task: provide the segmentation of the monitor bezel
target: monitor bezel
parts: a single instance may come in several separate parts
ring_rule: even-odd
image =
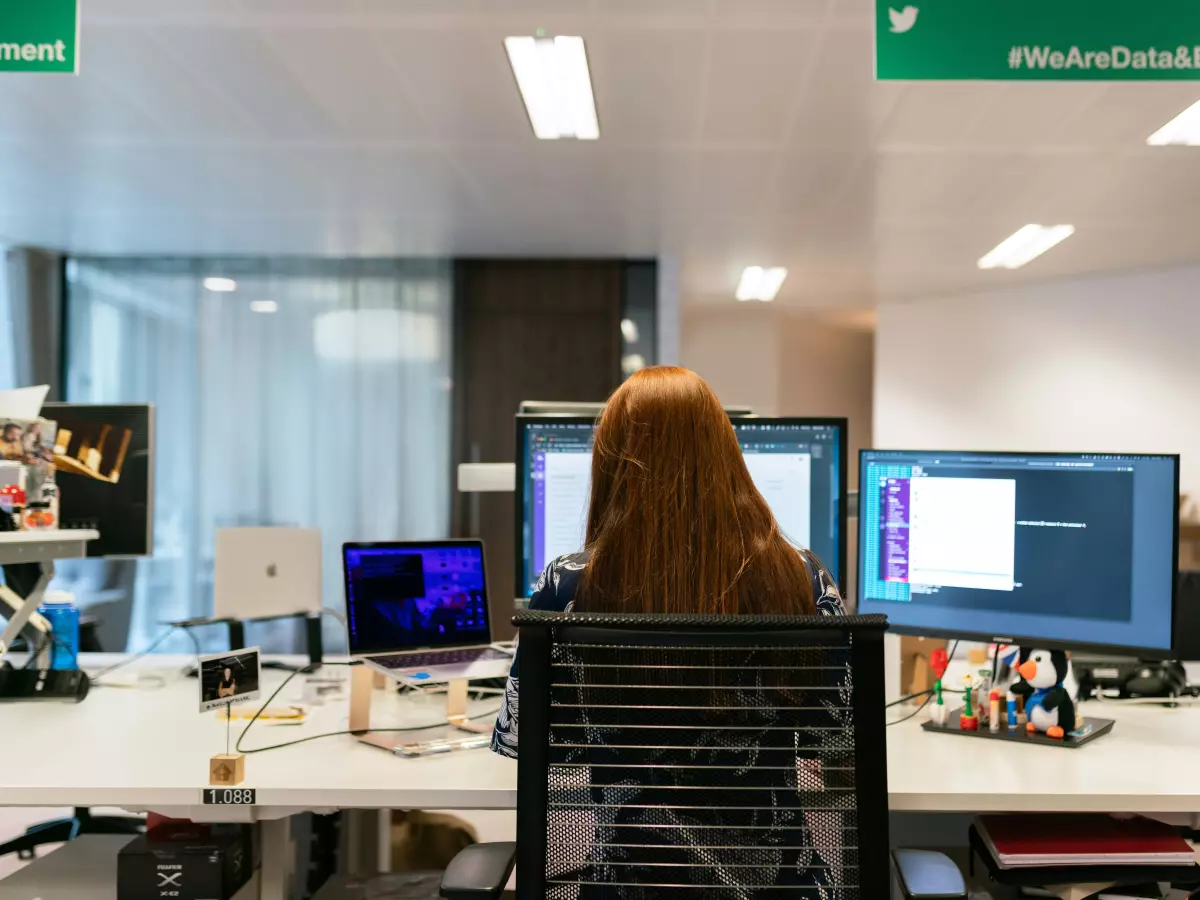
[[[893,624],[889,619],[889,631],[899,635],[929,637],[958,641],[1006,644],[1010,645],[1127,656],[1132,655],[1148,659],[1172,659],[1178,647],[1177,623],[1179,619],[1179,587],[1178,583],[1180,488],[1180,454],[1108,451],[1011,451],[883,448],[860,448],[859,453],[859,510],[857,536],[858,556],[856,568],[856,610],[863,601],[865,522],[861,492],[864,480],[867,453],[935,454],[946,455],[961,454],[1006,457],[1070,457],[1108,455],[1171,460],[1174,464],[1173,525],[1170,618],[1170,645],[1168,649],[1127,645],[1117,645],[1013,634],[997,635],[979,631],[963,631]]]
[[[598,417],[550,414],[519,414],[515,416],[514,524],[516,539],[514,543],[514,597],[521,600],[529,599],[524,575],[525,543],[524,514],[526,473],[525,428],[531,424],[556,423],[575,425],[595,425]],[[849,426],[847,417],[817,417],[737,415],[730,418],[735,430],[742,425],[756,423],[808,426],[835,427],[840,429],[838,457],[839,469],[839,483],[837,487],[839,540],[837,559],[839,589],[843,590],[848,577],[848,490]]]
[[[476,538],[454,539],[381,541],[361,542],[343,542],[341,549],[344,594],[343,603],[347,619],[345,626],[349,656],[376,656],[394,653],[427,650],[450,650],[472,647],[491,642],[495,639],[490,606],[490,589],[487,568],[487,555],[483,540]],[[352,645],[353,637],[350,627],[350,608],[351,590],[349,568],[347,564],[347,551],[353,550],[392,549],[402,550],[433,549],[465,546],[477,547],[480,555],[482,568],[484,601],[483,608],[487,626],[487,642],[476,639],[433,645],[395,647],[387,650],[356,651]]]

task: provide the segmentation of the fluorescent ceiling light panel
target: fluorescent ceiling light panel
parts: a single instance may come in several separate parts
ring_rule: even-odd
[[[744,269],[736,293],[737,300],[742,301],[756,300],[766,302],[774,300],[780,288],[787,275],[787,269],[782,267],[765,268],[758,266],[752,266]]]
[[[203,280],[203,285],[205,289],[215,292],[232,292],[237,290],[237,283],[234,279],[225,277],[208,277]]]
[[[278,302],[271,300],[255,300],[250,302],[249,306],[251,311],[256,313],[269,314],[278,312]]]
[[[506,51],[536,137],[545,140],[568,138],[590,140],[599,139],[599,128],[584,41],[580,36],[559,36],[553,38],[516,36],[505,38]]]
[[[1200,100],[1177,116],[1147,138],[1147,144],[1153,146],[1181,145],[1188,146],[1200,146]]]
[[[978,268],[983,269],[1008,268],[1015,269],[1023,266],[1071,236],[1075,231],[1074,225],[1059,225],[1047,226],[1036,224],[1028,224],[1006,239],[978,261]]]

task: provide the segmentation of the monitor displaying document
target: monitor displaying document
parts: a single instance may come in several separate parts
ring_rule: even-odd
[[[839,580],[845,570],[846,464],[846,419],[739,417],[732,420],[751,475],[775,515],[784,534],[798,546],[812,550]],[[517,416],[517,596],[529,597],[544,567],[556,557],[583,549],[588,511],[594,420],[586,416]]]

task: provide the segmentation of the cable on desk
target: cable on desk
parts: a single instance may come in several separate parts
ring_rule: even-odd
[[[29,669],[33,667],[39,657],[46,649],[49,644],[53,642],[56,648],[55,652],[59,649],[69,652],[70,648],[61,638],[55,635],[52,632],[46,633],[39,632],[39,639],[36,646],[29,655],[22,667],[24,669]],[[51,661],[51,666],[53,666],[54,659],[52,652]]]
[[[177,630],[183,630],[191,639],[198,658],[201,654],[201,648],[197,637],[187,628],[180,625],[171,625],[168,630],[159,635],[150,645],[140,652],[119,661],[91,676],[91,683],[93,687],[101,687],[106,686],[99,682],[100,678],[151,653],[164,643]]]
[[[438,722],[417,726],[386,728],[374,728],[363,731],[344,730],[319,734],[258,748],[242,748],[242,742],[249,730],[291,680],[297,675],[309,672],[317,667],[327,665],[354,666],[361,665],[361,661],[354,660],[345,662],[341,661],[307,665],[288,674],[283,681],[257,711],[241,732],[235,744],[235,751],[244,754],[254,754],[297,745],[312,741],[338,736],[389,733],[404,733],[430,730],[448,725],[449,721]],[[472,719],[497,715],[502,707],[497,708],[466,717]]]
[[[930,690],[924,700],[917,709],[902,718],[892,721],[886,722],[886,727],[900,724],[909,720],[917,715],[925,709],[934,696],[934,691]],[[953,659],[957,649],[959,641],[956,640],[953,644],[947,658],[947,668]],[[926,692],[921,692],[909,698],[903,698],[898,702],[902,702],[906,699],[912,699]],[[948,691],[943,689],[944,693]],[[895,704],[887,704],[890,706]]]

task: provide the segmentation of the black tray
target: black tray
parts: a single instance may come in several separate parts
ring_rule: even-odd
[[[1154,882],[1166,882],[1178,887],[1192,887],[1200,884],[1200,865],[1091,866],[1071,866],[1002,868],[992,855],[990,849],[973,822],[969,829],[970,856],[969,874],[974,875],[976,856],[983,862],[992,881],[1002,885],[1018,887],[1044,887],[1050,885],[1109,882],[1124,885],[1131,885]]]
[[[1014,730],[1007,727],[1006,723],[1002,721],[1000,730],[993,733],[982,722],[978,731],[965,730],[958,728],[962,707],[949,710],[946,725],[940,726],[931,721],[924,722],[922,726],[925,731],[1010,741],[1018,743],[1070,748],[1078,748],[1108,733],[1114,727],[1114,720],[1094,717],[1084,717],[1084,727],[1089,729],[1086,734],[1080,736],[1070,732],[1062,739],[1053,739],[1040,732],[1028,733],[1024,726],[1019,726]]]

